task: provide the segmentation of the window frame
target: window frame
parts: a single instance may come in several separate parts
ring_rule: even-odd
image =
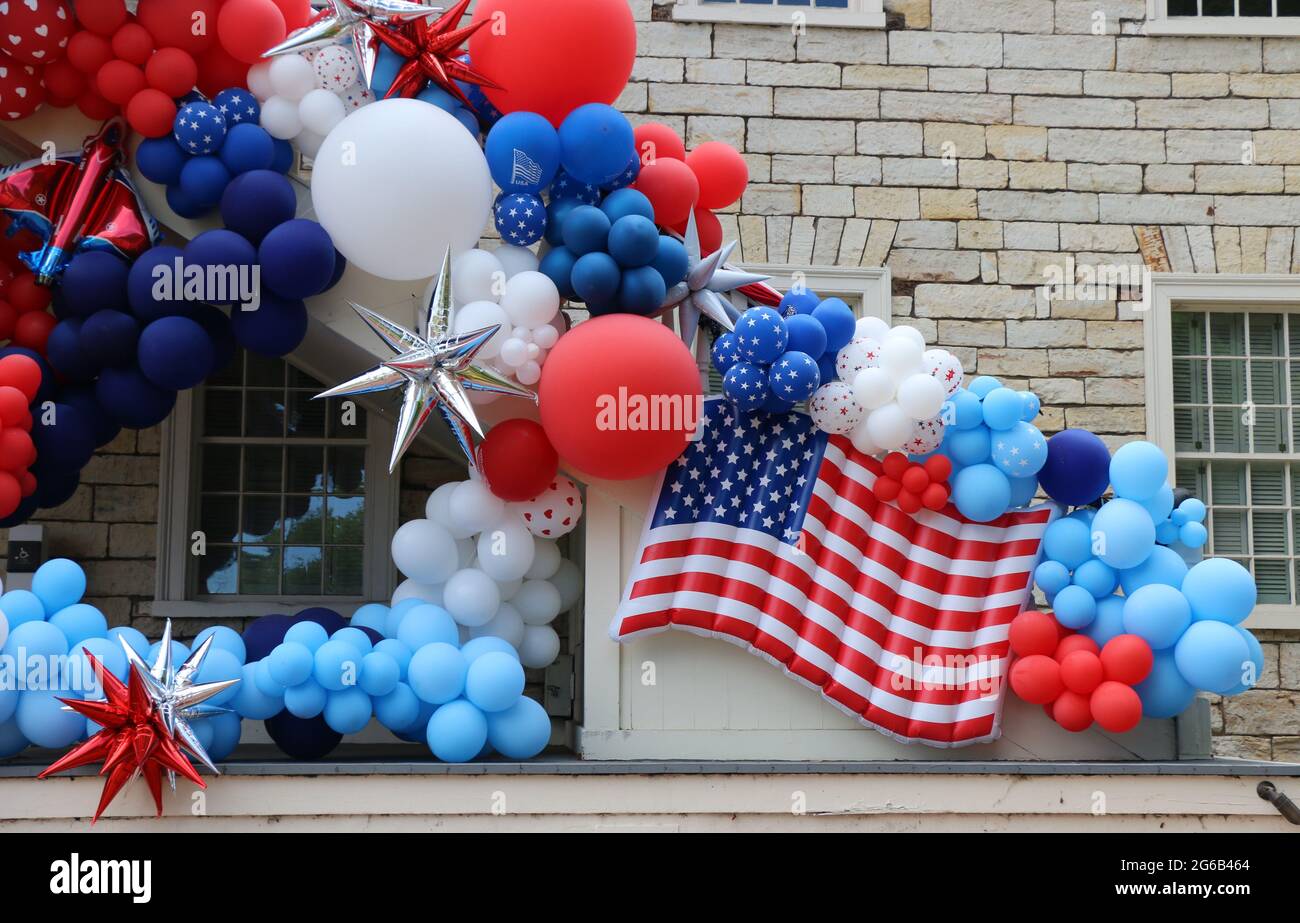
[[[1184,17],[1168,15],[1168,0],[1147,0],[1147,16],[1143,31],[1147,36],[1259,37],[1300,36],[1300,17],[1244,17],[1237,15],[1208,17],[1204,16]]]
[[[1172,471],[1176,456],[1175,448],[1172,346],[1172,314],[1175,308],[1211,310],[1229,305],[1248,311],[1270,312],[1295,311],[1300,317],[1300,275],[1153,273],[1149,276],[1145,300],[1146,310],[1137,309],[1144,322],[1144,351],[1147,435],[1150,440],[1164,451]],[[1300,629],[1300,606],[1260,604],[1243,625],[1253,629]],[[1248,460],[1279,461],[1261,453],[1248,453]]]
[[[726,3],[715,0],[677,0],[672,9],[672,16],[675,21],[691,22],[784,25],[794,23],[793,14],[803,12],[805,25],[883,30],[886,26],[886,17],[883,7],[883,0],[847,0],[848,6],[843,9],[796,5],[781,5],[775,0],[768,4],[732,0]]]
[[[157,558],[155,597],[150,614],[157,617],[214,619],[243,617],[280,608],[300,609],[320,605],[348,615],[369,601],[388,598],[396,578],[388,548],[399,519],[400,468],[390,476],[387,469],[393,426],[383,414],[367,404],[366,467],[363,588],[361,596],[233,595],[221,598],[193,599],[189,597],[189,550],[198,491],[194,471],[199,441],[196,416],[196,397],[193,391],[179,391],[175,409],[162,427]],[[284,360],[321,381],[327,378],[301,362]]]

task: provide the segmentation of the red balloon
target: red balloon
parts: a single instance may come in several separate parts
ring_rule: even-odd
[[[158,47],[177,47],[197,56],[215,43],[217,33],[219,0],[140,0],[137,10],[137,20],[149,33]]]
[[[23,496],[21,484],[18,479],[8,472],[0,470],[0,517],[6,517],[12,514],[18,507]]]
[[[1104,680],[1104,672],[1100,658],[1094,653],[1084,650],[1075,650],[1060,661],[1061,677],[1066,688],[1082,695],[1089,695]]]
[[[902,486],[899,481],[887,476],[883,476],[876,479],[873,486],[873,492],[877,499],[886,502],[890,502],[896,499],[901,494]]]
[[[27,270],[15,276],[10,283],[7,295],[8,300],[19,314],[25,314],[34,311],[44,311],[51,302],[51,293],[49,289],[37,283],[35,275]]]
[[[1099,654],[1099,648],[1095,641],[1085,635],[1077,634],[1068,634],[1061,639],[1053,656],[1059,662],[1071,653],[1077,650],[1084,650],[1094,654]]]
[[[719,249],[722,244],[722,230],[720,221],[714,213],[704,208],[696,207],[694,211],[696,222],[697,233],[700,239],[702,255],[708,255]],[[685,234],[686,228],[684,224],[681,229],[681,233]]]
[[[37,454],[32,438],[29,433],[19,428],[15,427],[3,430],[0,434],[0,469],[11,471],[26,469],[36,460]]]
[[[124,0],[94,0],[94,2],[81,2],[77,4],[77,19],[80,24],[92,32],[107,37],[113,35],[119,27],[127,21],[128,15]]]
[[[0,340],[6,340],[11,339],[18,315],[17,311],[13,307],[9,302],[0,300]]]
[[[19,354],[13,354],[0,358],[0,384],[15,387],[25,395],[29,404],[35,398],[42,381],[41,367],[31,357]]]
[[[87,90],[88,84],[86,76],[65,58],[46,66],[43,73],[43,79],[48,95],[48,101],[55,106],[70,106]]]
[[[272,0],[226,0],[220,11],[217,28],[221,46],[233,57],[250,65],[261,60],[262,52],[282,41],[287,33],[285,19],[280,9]]]
[[[83,31],[75,34],[70,39],[67,51],[67,60],[84,74],[93,75],[106,63],[115,57],[108,39],[92,32]]]
[[[1153,665],[1153,653],[1149,644],[1141,637],[1129,634],[1122,634],[1113,638],[1104,645],[1100,654],[1100,659],[1105,672],[1105,679],[1131,685],[1142,682],[1149,674]]]
[[[313,14],[309,0],[274,0],[284,19],[287,32],[291,32],[303,26],[312,18]]]
[[[479,449],[482,472],[492,493],[503,500],[520,502],[533,499],[545,491],[558,472],[558,456],[541,425],[532,420],[517,418],[500,422],[488,432]]]
[[[1093,717],[1100,726],[1113,733],[1123,733],[1135,728],[1140,721],[1142,712],[1142,703],[1136,691],[1125,684],[1113,681],[1107,681],[1100,684],[1092,693],[1089,701]]]
[[[882,468],[886,476],[896,480],[902,481],[904,475],[909,468],[910,464],[905,454],[898,452],[890,452],[882,461]]]
[[[37,485],[37,481],[34,475],[29,471],[23,471],[18,473],[18,479],[21,486],[21,493],[24,498],[30,496],[36,491]]]
[[[699,183],[695,175],[683,161],[663,157],[643,166],[633,187],[647,196],[654,208],[656,223],[669,227],[683,224],[689,217],[699,194]]]
[[[1093,716],[1088,697],[1067,690],[1062,692],[1055,702],[1052,707],[1052,716],[1057,723],[1066,730],[1077,733],[1087,730],[1093,722]]]
[[[945,481],[951,476],[952,467],[951,461],[944,455],[933,455],[924,462],[924,466],[932,482],[937,483]]]
[[[95,89],[88,89],[76,101],[77,108],[88,118],[95,120],[103,120],[118,114],[120,110],[119,106],[105,99]]]
[[[502,88],[483,88],[490,101],[502,112],[531,111],[543,115],[557,127],[570,112],[586,103],[612,104],[623,90],[631,74],[636,54],[636,29],[631,10],[625,0],[509,0],[479,0],[472,21],[489,23],[471,37],[469,48],[474,67]]]
[[[909,465],[904,472],[901,481],[904,488],[919,495],[923,493],[930,484],[928,476],[923,467],[916,465]]]
[[[1011,669],[1010,680],[1012,688],[1020,698],[1033,704],[1042,704],[1055,700],[1063,690],[1059,664],[1051,658],[1041,655],[1031,655],[1016,660]]]
[[[1053,618],[1038,610],[1027,610],[1022,612],[1012,620],[1009,631],[1009,638],[1011,649],[1016,655],[1023,657],[1033,655],[1052,656],[1058,643],[1057,626]]]
[[[49,335],[58,322],[54,316],[44,311],[35,311],[20,316],[16,323],[12,341],[17,345],[33,350],[44,356]]]
[[[0,422],[5,427],[17,426],[25,417],[28,411],[29,401],[22,391],[10,385],[1,385],[0,390]]]
[[[143,70],[136,65],[120,59],[115,59],[106,63],[97,73],[95,82],[99,95],[109,102],[120,106],[126,104],[135,95],[146,87],[146,79]]]
[[[144,27],[134,22],[127,22],[114,33],[111,42],[112,51],[117,57],[136,65],[143,66],[154,52],[155,45],[153,37]]]
[[[906,489],[902,489],[899,494],[896,501],[900,509],[905,513],[912,514],[919,512],[922,507],[922,502],[920,497],[915,493]]]
[[[65,56],[68,42],[75,29],[75,22],[71,11],[63,0],[10,0],[0,21],[3,25],[4,49],[12,59],[21,63],[42,66]]]
[[[5,73],[0,78],[0,120],[15,120],[24,118],[35,112],[46,99],[46,91],[42,81],[41,69],[29,65],[11,62],[0,59],[0,63],[8,63],[3,69]]]
[[[700,374],[694,358],[672,329],[659,322],[635,315],[611,314],[587,320],[563,336],[546,358],[539,387],[539,414],[549,440],[564,460],[587,475],[616,480],[632,479],[662,470],[685,450],[703,412]]]
[[[179,98],[188,93],[196,84],[198,76],[198,67],[194,59],[189,53],[177,48],[161,48],[148,61],[145,68],[145,76],[150,86],[165,93],[168,97]]]
[[[224,89],[231,87],[243,87],[247,85],[247,77],[250,65],[233,57],[218,43],[214,43],[211,47],[196,59],[198,70],[197,86],[203,93],[211,98]]]
[[[686,157],[686,163],[698,177],[700,188],[699,204],[701,208],[715,209],[724,208],[739,200],[747,185],[749,178],[748,166],[742,155],[733,147],[722,142],[702,143]]]
[[[663,157],[685,162],[686,154],[684,142],[674,129],[664,123],[650,122],[637,126],[634,130],[636,152],[643,166]]]
[[[950,500],[950,490],[943,484],[931,483],[922,494],[922,502],[925,507],[933,511],[942,510]]]
[[[154,88],[147,88],[137,93],[128,103],[125,111],[126,117],[131,128],[146,138],[157,138],[171,133],[177,110],[176,104],[168,94]]]

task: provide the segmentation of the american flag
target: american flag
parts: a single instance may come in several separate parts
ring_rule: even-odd
[[[949,747],[996,740],[1009,660],[1008,625],[1028,600],[1043,533],[1056,511],[1051,505],[1010,513],[983,525],[963,519],[953,507],[910,515],[875,498],[870,487],[882,471],[877,461],[856,451],[845,437],[825,435],[801,412],[772,416],[738,414],[725,399],[707,400],[700,438],[664,473],[625,593],[610,629],[616,642],[673,628],[730,641],[773,663],[864,724],[902,741]]]
[[[513,150],[511,184],[518,186],[536,185],[540,182],[542,173],[540,164],[523,151],[517,148]]]

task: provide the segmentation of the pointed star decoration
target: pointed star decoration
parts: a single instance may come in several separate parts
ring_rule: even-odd
[[[107,777],[92,822],[96,822],[120,790],[138,776],[144,776],[154,800],[158,817],[162,814],[162,779],[165,772],[173,784],[177,772],[204,789],[205,784],[186,755],[186,750],[214,772],[218,771],[188,724],[189,719],[226,711],[201,704],[240,680],[236,679],[196,685],[192,681],[211,645],[211,636],[176,671],[171,668],[171,627],[168,621],[155,665],[148,668],[123,639],[129,660],[129,676],[125,684],[106,670],[101,662],[87,651],[84,655],[94,670],[105,698],[101,700],[60,699],[66,707],[101,725],[103,729],[39,773],[39,778],[98,761],[103,763],[100,774]]]
[[[403,395],[389,467],[390,475],[435,410],[441,413],[473,470],[476,466],[473,437],[485,435],[466,392],[470,390],[515,396],[537,401],[536,393],[516,383],[494,369],[473,364],[474,357],[502,326],[498,324],[456,335],[451,334],[453,316],[450,248],[445,255],[437,285],[427,307],[423,336],[353,302],[348,303],[394,354],[393,358],[363,374],[317,395],[315,399],[358,395],[402,388]]]
[[[442,12],[441,8],[404,0],[326,0],[324,7],[304,28],[263,53],[262,57],[267,58],[319,48],[332,44],[345,37],[350,37],[359,62],[368,79],[373,70],[376,50],[371,26],[377,22],[408,22],[428,17]]]
[[[688,258],[688,269],[685,279],[669,289],[660,311],[669,311],[677,307],[681,338],[689,349],[696,337],[701,315],[710,318],[727,332],[734,329],[733,311],[724,294],[745,286],[766,281],[768,276],[738,271],[727,268],[725,264],[737,245],[736,241],[725,244],[707,257],[703,257],[696,221],[693,211],[687,225],[684,242]]]
[[[455,28],[472,0],[460,0],[434,22],[418,19],[393,26],[376,23],[371,24],[370,29],[375,39],[406,60],[393,79],[384,98],[417,96],[428,80],[473,110],[474,106],[458,85],[457,80],[499,90],[498,85],[459,58],[464,53],[460,46],[491,20],[484,19],[463,28]],[[372,66],[366,72],[368,87],[373,73]]]

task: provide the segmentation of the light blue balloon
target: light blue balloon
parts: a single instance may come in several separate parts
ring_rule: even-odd
[[[362,655],[350,644],[343,640],[331,639],[320,646],[314,653],[313,677],[321,686],[330,691],[338,691],[356,684]]]
[[[372,706],[370,697],[362,689],[354,687],[338,691],[333,691],[328,694],[323,714],[325,722],[332,730],[344,735],[357,733],[365,727],[372,715]]]
[[[406,683],[400,681],[389,694],[373,700],[373,708],[375,716],[383,725],[391,730],[406,730],[415,722],[419,714],[422,703]]]
[[[518,760],[530,759],[543,751],[549,742],[551,729],[550,719],[541,704],[528,697],[520,697],[509,709],[487,715],[489,744],[505,757]]]
[[[419,705],[419,710],[413,722],[403,730],[394,729],[394,734],[407,741],[427,744],[427,730],[430,719],[439,706],[425,702],[417,698]]]
[[[209,648],[197,674],[196,683],[213,683],[242,678],[243,664],[232,651],[222,648]],[[216,706],[228,706],[236,698],[239,683],[235,683],[208,699],[205,704]]]
[[[456,699],[438,708],[430,718],[427,730],[427,742],[434,755],[445,762],[466,762],[477,756],[487,742],[488,726],[484,713],[465,699]]]
[[[1006,476],[994,466],[987,464],[980,464],[962,469],[953,480],[952,498],[959,511],[974,522],[987,522],[997,518],[1008,510],[1011,496],[1011,485]]]
[[[282,699],[286,687],[274,679],[269,670],[269,656],[255,664],[254,680],[260,692],[269,697]]]
[[[388,638],[396,638],[400,624],[406,614],[414,609],[429,603],[419,598],[408,598],[392,606],[386,618],[383,633]]]
[[[981,464],[989,458],[991,446],[990,430],[983,425],[970,429],[946,430],[944,444],[945,452],[957,463],[962,466],[971,466]]]
[[[239,743],[242,728],[239,716],[233,713],[223,713],[205,718],[199,723],[209,725],[211,732],[211,742],[207,747],[210,758],[216,763],[228,758]]]
[[[1148,584],[1135,591],[1125,602],[1123,621],[1126,632],[1137,635],[1147,641],[1154,651],[1172,647],[1186,631],[1191,621],[1191,609],[1183,593],[1173,587],[1162,584]]]
[[[1011,498],[1008,504],[1013,508],[1028,506],[1033,500],[1038,490],[1038,479],[1034,476],[1027,477],[1010,477],[1011,491]]]
[[[985,424],[995,431],[1009,430],[1020,420],[1023,413],[1023,404],[1019,394],[1010,388],[1000,387],[992,390],[983,397],[983,417]]]
[[[1038,565],[1034,574],[1035,583],[1047,596],[1054,596],[1070,584],[1071,577],[1067,568],[1058,561],[1048,560]]]
[[[508,642],[501,638],[493,636],[482,636],[468,640],[461,648],[461,652],[468,664],[472,664],[476,659],[490,652],[501,652],[518,659],[518,651]]]
[[[384,635],[389,607],[381,603],[369,603],[358,608],[351,618],[350,625],[358,627],[369,628]]]
[[[1205,503],[1201,500],[1194,497],[1186,498],[1179,506],[1178,511],[1185,517],[1185,521],[1192,522],[1204,522],[1206,517],[1207,511]]]
[[[78,602],[85,593],[87,584],[85,573],[79,565],[66,558],[55,558],[44,563],[34,573],[32,583],[32,591],[41,601],[46,612],[56,612]]]
[[[286,640],[272,650],[266,659],[270,676],[275,683],[286,689],[300,685],[311,677],[314,669],[314,655],[312,650],[302,643]]]
[[[16,628],[12,628],[3,649],[4,653],[17,658],[21,650],[27,662],[34,658],[58,657],[67,654],[69,649],[66,637],[58,627],[43,621],[28,621],[22,623]]]
[[[29,741],[24,737],[15,720],[0,720],[0,759],[6,758],[16,755],[29,745]],[[16,703],[17,693],[14,693]]]
[[[1168,462],[1163,452],[1154,444],[1144,441],[1135,441],[1120,447],[1112,457],[1110,467],[1110,478],[1117,497],[1139,502],[1150,500],[1165,484],[1168,473]]]
[[[1171,545],[1175,543],[1179,540],[1179,526],[1174,523],[1173,518],[1156,524],[1156,540],[1159,545]],[[1178,515],[1177,511],[1174,511],[1174,516]]]
[[[981,400],[994,390],[1003,386],[1000,380],[991,376],[979,376],[969,383],[968,388],[973,394]]]
[[[463,691],[468,666],[459,650],[452,645],[435,641],[416,650],[408,666],[408,683],[419,698],[432,704],[439,705],[449,702],[460,696]]]
[[[328,633],[324,627],[318,623],[310,621],[296,623],[288,628],[283,641],[301,644],[314,654],[329,638]]]
[[[413,651],[418,652],[420,648],[432,643],[442,643],[454,646],[459,642],[459,633],[455,622],[446,610],[438,606],[426,603],[418,605],[405,614],[400,623],[396,637]]]
[[[86,722],[82,716],[72,711],[65,711],[57,693],[46,691],[29,690],[20,693],[15,718],[19,729],[23,736],[36,746],[54,749],[63,748],[86,736]]]
[[[390,655],[382,652],[372,651],[361,660],[360,687],[370,696],[385,696],[395,688],[401,677],[401,669],[397,661]]]
[[[1071,585],[1066,587],[1055,595],[1052,604],[1058,622],[1065,627],[1076,630],[1081,629],[1092,622],[1096,614],[1096,597],[1084,587]]]
[[[50,624],[57,626],[64,634],[70,646],[74,646],[81,641],[90,638],[105,638],[108,628],[106,619],[99,609],[91,605],[82,603],[74,603],[55,612],[49,619]]]
[[[1169,718],[1179,715],[1189,707],[1196,694],[1196,689],[1187,683],[1177,668],[1173,649],[1154,651],[1153,667],[1148,677],[1134,687],[1143,705],[1143,715],[1152,718]]]
[[[1193,619],[1219,621],[1234,625],[1244,621],[1256,605],[1257,593],[1255,582],[1249,571],[1236,562],[1225,558],[1211,558],[1199,562],[1189,569],[1183,581],[1182,589],[1190,604]]]
[[[268,696],[259,689],[256,681],[257,665],[260,661],[243,665],[241,680],[235,687],[237,691],[231,706],[241,716],[256,720],[264,720],[278,714],[283,708],[283,696]]]
[[[25,622],[43,620],[47,617],[43,604],[35,594],[27,590],[18,589],[9,591],[0,596],[0,611],[5,615],[10,631]]]
[[[171,646],[173,667],[179,667],[190,654],[190,649],[181,642],[173,640]],[[143,659],[150,665],[154,663],[161,649],[161,640],[151,645]]]
[[[246,661],[247,653],[246,647],[242,637],[239,633],[226,626],[211,626],[200,631],[194,639],[193,646],[195,650],[209,637],[213,638],[210,650],[224,650],[230,653],[238,660],[241,665]]]
[[[1043,552],[1049,560],[1058,562],[1071,571],[1092,558],[1090,527],[1081,520],[1070,517],[1064,517],[1056,520],[1049,525],[1044,534],[1043,543]]]
[[[1249,653],[1249,658],[1253,666],[1253,676],[1246,676],[1244,670],[1240,683],[1223,694],[1226,696],[1236,695],[1257,685],[1264,670],[1264,657],[1261,645],[1255,636],[1248,630],[1239,626],[1235,626],[1237,631],[1241,634],[1247,645]]]
[[[19,693],[17,689],[9,688],[6,686],[0,686],[0,728],[11,718],[18,704]],[[0,745],[0,751],[4,747]]]
[[[146,636],[138,630],[128,625],[108,629],[107,638],[120,648],[121,644],[121,639],[125,639],[128,646],[139,656],[143,659],[147,656],[150,644]]]
[[[509,708],[523,692],[525,679],[523,668],[517,658],[503,652],[487,652],[478,657],[469,665],[465,682],[465,698],[485,713],[499,712]]]
[[[1015,421],[1010,428],[994,433],[991,444],[991,456],[1000,469],[1011,478],[1028,478],[1037,475],[1046,462],[1048,449],[1046,439],[1036,427],[1022,421]]]
[[[391,638],[386,638],[375,644],[374,651],[386,654],[394,659],[399,667],[399,679],[405,681],[410,660],[413,654],[410,648],[399,640]]]
[[[1179,671],[1187,682],[1196,688],[1223,694],[1243,683],[1247,669],[1251,669],[1251,653],[1249,645],[1235,626],[1217,621],[1195,621],[1183,634],[1174,648],[1175,660]]]
[[[1147,559],[1135,568],[1120,571],[1120,582],[1125,594],[1130,596],[1140,588],[1152,584],[1163,584],[1177,588],[1181,587],[1188,570],[1187,565],[1176,551],[1158,544]]]
[[[1098,510],[1090,506],[1088,507],[1081,507],[1076,509],[1069,513],[1067,518],[1079,520],[1090,526],[1094,519]]]
[[[969,390],[961,389],[954,393],[945,404],[941,412],[943,419],[952,421],[950,426],[956,430],[969,430],[981,426],[983,422],[983,413],[981,401],[978,396]]]
[[[88,638],[73,646],[68,659],[68,675],[63,686],[76,697],[91,699],[99,699],[104,697],[97,673],[84,654],[88,653],[96,658],[107,672],[122,681],[126,680],[129,668],[127,658],[120,645],[105,638]]]
[[[1165,482],[1152,497],[1141,503],[1157,525],[1168,519],[1173,511],[1173,503],[1174,499],[1173,488]]]
[[[285,709],[291,714],[298,718],[309,719],[318,716],[324,710],[328,695],[327,691],[314,680],[309,678],[298,685],[285,689],[284,700]]]
[[[1123,618],[1125,599],[1115,594],[1098,600],[1096,606],[1096,614],[1094,619],[1080,631],[1101,647],[1118,635],[1125,633]]]
[[[1128,499],[1116,498],[1106,503],[1098,512],[1091,526],[1094,543],[1099,550],[1098,557],[1113,568],[1124,570],[1137,567],[1150,556],[1155,546],[1155,526],[1147,512],[1140,504]]]
[[[1019,392],[1021,397],[1023,410],[1021,419],[1025,422],[1030,423],[1037,417],[1041,410],[1041,401],[1037,395],[1032,392]]]
[[[1092,558],[1077,567],[1073,576],[1073,583],[1085,589],[1095,597],[1099,599],[1110,595],[1115,589],[1118,583],[1118,576],[1115,570],[1111,568],[1099,559]]]
[[[1177,535],[1178,541],[1190,548],[1202,548],[1208,540],[1208,531],[1202,523],[1196,522],[1186,522],[1178,531]]]
[[[210,723],[206,720],[199,719],[191,722],[191,727],[199,743],[205,750],[209,750],[213,739],[213,729]]]
[[[334,632],[331,636],[331,640],[341,641],[350,645],[362,656],[370,652],[373,648],[373,643],[363,630],[356,627],[348,626]]]

